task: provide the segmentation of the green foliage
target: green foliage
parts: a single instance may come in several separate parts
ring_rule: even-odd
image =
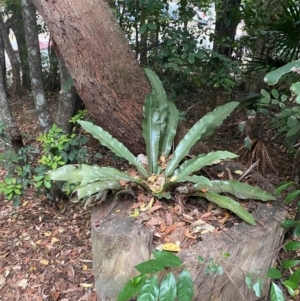
[[[87,161],[87,151],[84,145],[88,140],[86,135],[72,133],[67,135],[57,126],[53,125],[51,129],[46,133],[43,134],[37,139],[42,143],[36,148],[29,146],[19,149],[17,153],[10,149],[6,149],[0,156],[0,164],[7,172],[3,183],[0,184],[0,194],[3,194],[6,199],[12,200],[15,206],[20,205],[20,198],[30,186],[35,185],[37,192],[45,194],[50,200],[55,197],[49,192],[51,191],[52,183],[47,172],[67,163],[74,162],[82,163]],[[7,139],[4,126],[0,124],[0,136],[3,140],[5,145]],[[86,113],[82,110],[79,115],[74,116],[71,122],[75,122]],[[73,190],[71,185],[66,185],[65,190],[70,194]],[[38,162],[36,166],[36,160],[37,156],[41,156]]]
[[[14,204],[14,205],[18,205],[20,202],[20,197],[23,193],[23,188],[21,184],[19,182],[17,178],[10,178],[6,177],[3,182],[0,183],[0,194],[3,194],[7,200],[13,200]]]
[[[246,96],[242,102],[245,105],[249,108],[253,109],[255,114],[266,114],[271,118],[272,126],[278,130],[278,136],[285,135],[285,141],[288,147],[291,149],[299,137],[300,133],[300,85],[299,76],[297,71],[300,66],[299,61],[294,61],[283,66],[266,74],[264,80],[267,84],[272,85],[278,84],[279,80],[285,84],[282,86],[290,86],[290,91],[285,90],[281,91],[275,88],[269,91],[262,89],[261,94],[253,93]],[[285,76],[292,72],[294,74],[287,83]]]
[[[74,133],[68,134],[63,133],[63,130],[54,124],[49,131],[39,136],[37,140],[42,143],[42,149],[43,156],[41,159],[41,163],[51,168],[51,169],[55,169],[59,165],[63,165],[72,162],[85,163],[87,156],[87,149],[83,146],[87,143],[88,139],[86,135],[78,135]],[[72,120],[78,120],[77,114]],[[78,115],[82,117],[82,112]]]
[[[223,267],[212,258],[211,258],[206,262],[203,257],[199,256],[198,257],[198,262],[205,265],[206,269],[205,268],[206,275],[215,274],[222,275],[224,272]]]
[[[270,268],[267,273],[266,277],[276,280],[280,281],[292,297],[295,297],[300,283],[300,260],[297,258],[282,261],[280,268]],[[296,214],[295,220],[287,219],[282,222],[282,226],[286,228],[291,228],[293,233],[295,237],[300,236],[300,201],[298,204],[298,210]],[[273,282],[272,281],[270,293],[270,297],[271,301],[285,300],[283,291],[281,287],[280,287]],[[300,248],[300,242],[296,240],[291,240],[284,245],[285,251],[298,251]],[[284,182],[275,191],[276,195],[281,193],[290,186],[296,184],[292,182]],[[290,202],[296,198],[300,193],[298,189],[288,193],[285,199],[287,203]],[[289,274],[289,277],[285,276]]]
[[[194,8],[198,8],[204,11],[208,11],[211,5],[209,1],[198,2],[193,0],[183,1],[169,3],[168,1],[142,0],[138,1],[128,0],[117,0],[113,9],[117,19],[136,55],[144,66],[148,66],[157,72],[160,76],[162,80],[168,87],[168,91],[173,99],[187,91],[189,86],[201,86],[222,87],[231,92],[238,82],[233,74],[240,74],[239,62],[231,60],[211,50],[211,43],[213,39],[209,26],[202,26],[195,21],[201,18]]]
[[[183,161],[193,145],[203,137],[213,133],[214,129],[234,110],[238,103],[231,102],[216,109],[206,115],[196,123],[179,143],[174,151],[170,153],[177,127],[179,113],[175,106],[167,99],[162,85],[155,73],[148,69],[146,73],[152,85],[152,93],[146,97],[144,108],[143,134],[146,144],[146,162],[142,162],[136,157],[122,144],[101,128],[85,121],[78,121],[82,127],[117,155],[124,158],[137,169],[139,175],[121,172],[115,169],[84,165],[78,165],[64,166],[48,172],[52,180],[66,181],[70,184],[78,185],[76,189],[79,198],[95,195],[107,190],[117,190],[122,188],[119,182],[124,182],[128,185],[134,183],[144,188],[147,193],[151,193],[155,197],[160,198],[164,197],[170,198],[174,187],[181,185],[179,188],[190,195],[197,195],[217,204],[221,207],[229,209],[250,224],[255,225],[256,223],[253,217],[236,201],[227,196],[219,194],[228,192],[236,196],[249,197],[265,201],[274,200],[273,196],[256,188],[237,182],[226,181],[217,183],[202,176],[195,176],[194,173],[199,171],[206,166],[218,163],[224,159],[237,157],[234,153],[218,151],[207,154],[200,154],[192,159]],[[195,184],[192,188],[189,181]]]
[[[154,258],[143,262],[134,267],[140,272],[140,275],[134,277],[127,282],[121,290],[116,301],[125,301],[137,295],[137,300],[140,301],[176,301],[174,300],[183,301],[188,301],[192,300],[193,294],[193,282],[190,274],[187,270],[182,268],[182,262],[177,256],[169,252],[163,251],[154,251],[153,254]],[[170,269],[178,268],[182,270],[178,277],[177,281],[172,271],[165,274],[159,284],[157,273],[164,272],[167,268]]]

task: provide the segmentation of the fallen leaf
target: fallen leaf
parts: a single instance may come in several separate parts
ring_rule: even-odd
[[[80,287],[81,286],[85,288],[89,288],[93,286],[93,284],[85,283],[80,283]]]
[[[177,245],[173,243],[167,243],[162,245],[162,249],[166,251],[177,252],[181,251],[181,248]]]
[[[154,202],[155,198],[154,200],[154,197],[152,197],[149,203],[146,207],[142,208],[140,208],[140,211],[145,211],[149,210],[152,206]]]
[[[161,205],[154,205],[153,207],[149,209],[147,213],[150,214],[155,211],[161,208],[163,206]]]
[[[194,220],[194,218],[188,214],[183,213],[183,217],[186,221],[190,222]]]
[[[202,213],[201,218],[207,218],[211,216],[211,212],[207,212],[203,214]]]
[[[183,211],[182,207],[178,204],[173,208],[173,212],[177,215],[180,216],[178,215],[182,215]]]
[[[59,239],[58,239],[54,237],[52,237],[51,242],[52,245],[57,242],[59,242]]]
[[[40,263],[44,265],[48,265],[49,263],[49,261],[45,259],[41,259],[43,260],[40,260]]]
[[[196,239],[198,237],[196,235],[192,235],[187,227],[185,231],[185,236],[192,239]]]
[[[120,180],[119,181],[120,185],[123,187],[125,187],[127,183],[126,181]]]
[[[22,280],[18,281],[18,286],[23,288],[24,290],[28,284],[28,280],[24,278],[25,279],[20,279]]]
[[[244,172],[240,170],[237,170],[233,172],[238,175],[242,175],[243,173]]]
[[[146,224],[150,226],[153,226],[161,224],[162,220],[160,217],[152,217]]]
[[[190,224],[191,229],[192,228],[197,227],[197,226],[206,224],[206,222],[201,219],[198,220]]]
[[[52,233],[49,231],[48,231],[44,233],[44,236],[49,237],[50,237]]]
[[[4,285],[6,280],[4,276],[2,275],[0,275],[0,286]]]
[[[165,231],[165,235],[171,234],[176,228],[185,226],[185,222],[181,222],[174,224],[170,226],[168,226],[166,227],[164,233]]]
[[[131,217],[135,218],[139,216],[139,210],[137,209],[135,209],[134,213],[130,214],[129,217]]]
[[[171,213],[167,212],[165,215],[166,225],[169,226],[173,224],[173,221]]]
[[[229,213],[227,211],[226,213],[225,211],[224,215],[225,216],[221,219],[217,221],[221,224],[224,224],[230,217]]]

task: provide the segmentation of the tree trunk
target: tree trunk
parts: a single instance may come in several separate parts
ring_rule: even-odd
[[[0,122],[6,126],[6,130],[9,136],[13,150],[16,152],[22,147],[23,147],[23,143],[21,134],[13,118],[8,102],[5,83],[5,64],[3,64],[4,50],[4,46],[2,42],[2,38],[1,36],[0,47]]]
[[[28,56],[30,73],[31,81],[31,86],[34,99],[35,107],[38,116],[39,122],[43,129],[44,130],[48,130],[51,126],[51,121],[49,105],[46,99],[44,90],[42,73],[41,58],[39,44],[37,27],[36,20],[35,9],[30,0],[21,0],[22,11],[24,20],[26,40],[27,44]]]
[[[28,59],[28,55],[25,34],[23,18],[21,12],[17,11],[12,13],[14,14],[9,18],[7,19],[5,23],[7,30],[12,29],[15,35],[18,47],[18,50],[20,58],[22,73],[22,87],[25,89],[30,90],[31,86],[30,85],[30,77]]]
[[[0,20],[0,28],[2,35],[5,49],[10,61],[12,70],[13,84],[12,90],[15,95],[21,96],[22,90],[21,85],[20,66],[19,61],[14,51],[12,46],[4,23],[2,14],[1,13]]]
[[[0,69],[2,73],[0,76],[0,77],[4,79],[4,86],[3,88],[7,95],[6,77],[6,63],[5,54],[3,38],[0,30],[0,66],[1,64]]]
[[[77,99],[77,95],[74,84],[67,69],[66,68],[64,63],[61,58],[59,61],[60,72],[61,84],[61,88],[59,100],[59,104],[58,111],[56,117],[56,124],[63,129],[65,133],[71,133],[72,125],[69,121],[74,114],[76,110]]]
[[[49,91],[54,91],[58,89],[60,85],[59,70],[59,60],[55,52],[55,51],[52,39],[49,40],[51,41],[48,46],[49,67],[45,81],[45,89]]]
[[[241,0],[218,0],[216,3],[216,19],[215,34],[216,36],[214,46],[214,50],[220,54],[222,54],[230,58],[232,53],[232,45],[234,41],[235,37],[236,31],[237,26],[241,20],[241,15],[239,9]]]
[[[108,131],[116,138],[123,143],[135,154],[144,152],[144,144],[141,127],[142,121],[142,109],[145,96],[151,91],[149,83],[143,71],[136,60],[134,54],[107,3],[103,0],[84,1],[80,0],[66,0],[54,1],[32,0],[46,23],[57,46],[59,53],[63,58],[71,76],[74,80],[76,90],[95,119],[96,123]]]

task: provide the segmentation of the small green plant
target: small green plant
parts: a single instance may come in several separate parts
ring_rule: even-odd
[[[32,175],[32,161],[34,157],[38,151],[31,146],[27,146],[19,149],[16,154],[12,149],[7,149],[3,152],[3,156],[0,159],[0,164],[6,171],[6,175],[4,179],[3,183],[1,183],[0,194],[3,194],[7,199],[12,200],[14,205],[17,206],[20,204],[20,198],[29,186],[33,184]]]
[[[190,301],[193,297],[193,282],[190,274],[188,270],[182,268],[182,261],[175,255],[166,251],[152,251],[154,258],[139,264],[134,268],[140,273],[138,276],[134,277],[127,282],[121,290],[116,301],[125,301],[137,295],[137,301],[147,300],[172,301],[178,300],[179,301]],[[172,271],[166,273],[160,283],[159,280],[158,273],[163,272],[171,268],[172,270],[177,269],[182,270],[178,277],[177,281]]]
[[[237,158],[235,154],[225,151],[218,151],[207,154],[200,154],[190,160],[184,160],[193,145],[201,139],[210,135],[237,106],[238,102],[231,102],[224,105],[207,114],[195,124],[172,152],[173,141],[176,134],[179,117],[179,112],[173,103],[167,100],[165,91],[159,79],[152,70],[146,69],[146,73],[152,85],[152,93],[146,97],[143,112],[144,120],[142,125],[143,129],[143,135],[146,145],[146,155],[142,163],[140,156],[136,157],[122,144],[101,128],[86,121],[78,121],[83,128],[116,154],[117,156],[125,158],[132,165],[136,168],[136,172],[128,173],[109,167],[92,166],[84,164],[66,165],[49,172],[50,178],[57,181],[64,181],[77,184],[76,191],[79,199],[92,196],[106,190],[118,191],[128,187],[132,184],[138,185],[155,198],[170,198],[179,191],[186,196],[195,195],[203,198],[233,212],[246,222],[252,225],[256,224],[254,217],[238,202],[223,193],[231,194],[240,199],[257,199],[265,201],[275,199],[272,195],[258,188],[236,181],[214,181],[196,173],[206,166],[221,162],[219,160]]]
[[[62,129],[54,125],[47,133],[42,134],[38,139],[41,142],[42,150],[29,146],[19,149],[17,153],[10,149],[6,149],[0,156],[0,165],[6,170],[7,174],[4,179],[4,182],[0,184],[0,194],[3,194],[7,199],[12,200],[15,206],[20,205],[20,198],[29,186],[35,185],[38,194],[43,193],[50,199],[55,199],[51,192],[52,183],[47,172],[58,167],[70,162],[76,162],[81,163],[87,161],[87,150],[84,146],[88,139],[86,135],[72,133],[68,135],[63,133]],[[3,141],[2,143],[6,143],[5,126],[0,125],[0,136]],[[78,115],[76,115],[69,121],[73,123],[85,115],[85,111],[79,111]],[[73,188],[72,185],[66,185],[65,191],[70,194]],[[36,166],[36,155],[42,153],[41,157],[38,161],[39,165]]]
[[[14,204],[19,204],[20,200],[20,197],[23,193],[23,187],[19,182],[17,178],[10,178],[6,177],[3,182],[0,183],[0,194],[3,194],[7,200],[13,200]]]
[[[43,155],[41,159],[42,164],[46,165],[54,169],[56,164],[61,165],[71,162],[83,163],[86,162],[87,154],[87,150],[83,146],[87,143],[88,139],[86,135],[78,135],[74,133],[68,134],[63,133],[63,130],[54,124],[50,130],[46,133],[40,135],[38,139],[42,144],[43,149],[42,151]],[[72,122],[78,119],[78,116],[84,116],[80,112],[80,115],[72,117]]]
[[[294,102],[292,108],[285,108],[286,95],[282,95],[280,99],[277,90],[272,90],[273,99],[271,100],[268,96],[266,92],[262,92],[265,94],[263,100],[279,105],[282,110],[277,116],[275,120],[280,134],[285,134],[287,141],[288,145],[292,146],[299,137],[300,129],[300,81],[296,80],[290,87],[290,91],[294,97]],[[267,84],[272,85],[277,84],[282,77],[287,74],[291,72],[295,73],[296,75],[299,74],[300,65],[300,61],[294,61],[266,74],[264,80]]]
[[[267,273],[265,277],[272,279],[270,294],[270,300],[272,301],[285,300],[284,293],[281,287],[283,285],[291,296],[295,298],[298,293],[299,295],[300,271],[300,262],[299,258],[293,258],[282,261],[280,266],[276,268],[270,268]],[[294,220],[288,219],[282,222],[282,226],[286,228],[290,228],[291,232],[294,237],[300,237],[300,202],[298,202],[298,210]],[[300,248],[300,242],[296,240],[291,240],[283,246],[285,252],[289,252],[298,251]],[[295,200],[300,194],[300,190],[296,189],[288,193],[285,198],[285,202],[289,203]],[[280,194],[289,187],[296,184],[293,182],[284,182],[276,189],[275,194]],[[280,287],[273,281],[280,281],[281,285]],[[256,286],[257,292],[256,296],[260,296],[259,295],[260,290]],[[285,275],[289,275],[288,277]]]
[[[280,281],[281,283],[287,290],[292,297],[296,297],[297,294],[299,294],[300,272],[300,259],[289,259],[283,261],[281,265],[280,269],[276,268],[272,268],[268,270],[266,277],[270,278],[274,280]],[[284,295],[282,288],[278,286],[273,280],[271,284],[270,297],[271,301],[285,300]],[[284,245],[285,251],[296,251],[300,249],[300,241],[290,241]],[[282,271],[290,271],[289,277],[284,277]],[[288,225],[284,221],[283,224],[285,223],[285,227]]]
[[[212,258],[211,257],[208,261],[204,261],[206,260],[201,256],[198,256],[198,262],[205,265],[206,269],[206,275],[215,274],[222,275],[224,271],[223,272],[223,267]]]

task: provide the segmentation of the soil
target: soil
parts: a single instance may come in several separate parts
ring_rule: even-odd
[[[1,228],[0,245],[0,301],[22,300],[47,300],[51,301],[62,300],[96,300],[96,295],[94,289],[94,280],[92,270],[92,262],[90,228],[91,208],[84,208],[70,202],[67,203],[62,212],[43,196],[37,196],[34,187],[28,189],[19,207],[13,207],[12,202],[0,197],[0,224]],[[292,173],[294,161],[292,156],[283,145],[283,139],[273,139],[275,133],[268,124],[261,121],[260,127],[264,128],[264,143],[272,163],[264,166],[262,161],[256,168],[276,187],[282,180],[289,180],[293,178]],[[206,143],[211,150],[226,150],[236,153],[241,152],[244,137],[238,132],[237,127],[238,122],[246,120],[245,111],[240,108],[233,113]],[[33,103],[29,96],[21,100],[13,100],[11,104],[26,145],[35,145],[40,129],[35,115]],[[97,146],[91,145],[91,152],[95,149],[102,154],[99,164],[116,166],[124,170],[129,168],[124,162],[117,159],[108,151]],[[201,110],[201,104],[193,106],[189,103],[184,103],[184,110],[188,112],[186,116],[186,123],[188,128],[204,114]],[[280,253],[280,259],[295,258],[300,254],[292,253]],[[295,213],[295,202],[286,207],[291,218]],[[257,159],[247,160],[245,156],[242,163],[250,165]],[[228,99],[228,95],[220,95],[220,99]],[[5,170],[1,169],[1,178],[5,177]],[[54,107],[56,101],[54,95],[53,100]],[[232,224],[238,222],[232,218]]]

